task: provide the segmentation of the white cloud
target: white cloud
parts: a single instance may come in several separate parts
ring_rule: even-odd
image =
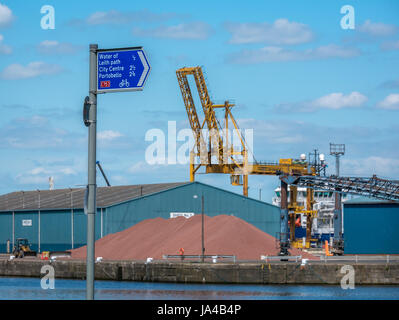
[[[92,14],[87,18],[87,22],[89,25],[93,25],[113,23],[119,24],[124,23],[125,17],[121,12],[114,10],[110,10],[112,11],[104,12],[96,12]]]
[[[68,43],[61,43],[57,41],[51,40],[44,40],[37,46],[37,50],[41,53],[46,54],[72,54],[76,53],[79,49],[81,47]]]
[[[110,141],[123,136],[120,132],[111,130],[106,130],[97,133],[97,137],[99,140]]]
[[[130,166],[127,170],[128,173],[137,174],[154,174],[155,172],[160,174],[161,175],[166,172],[171,173],[176,170],[178,171],[183,169],[181,168],[188,168],[184,165],[176,164],[173,165],[169,164],[150,164],[145,161],[139,161],[134,164]]]
[[[354,160],[351,164],[341,164],[343,175],[363,175],[370,176],[374,173],[382,176],[399,177],[399,159],[395,163],[387,160],[384,164],[384,159],[397,159],[398,151],[393,147],[398,138],[399,131],[394,128],[388,128],[382,129],[371,126],[373,125],[357,126],[355,117],[352,124],[344,125],[338,121],[332,126],[319,124],[317,120],[302,121],[285,119],[285,121],[270,119],[266,120],[258,119],[237,119],[240,129],[249,128],[253,129],[253,147],[252,151],[257,161],[272,162],[282,158],[298,157],[302,153],[307,154],[316,148],[321,153],[325,154],[328,165],[327,174],[335,173],[334,162],[334,157],[328,156],[329,142],[346,143],[347,154],[341,159]],[[357,158],[371,158],[366,161],[355,162]],[[384,169],[385,163],[389,169]]]
[[[371,156],[366,158],[360,159],[342,159],[342,170],[343,175],[350,175],[370,177],[374,174],[381,177],[390,177],[390,178],[399,176],[399,159],[388,158],[376,156]]]
[[[36,185],[44,184],[48,183],[49,176],[53,176],[55,180],[59,181],[63,179],[67,176],[76,175],[77,173],[74,168],[68,167],[57,167],[59,166],[51,167],[45,167],[39,166],[27,171],[20,173],[16,176],[16,181],[20,184],[27,185],[25,184],[32,185]]]
[[[66,168],[62,168],[58,171],[65,175],[76,175],[77,173],[74,169],[69,167],[64,167]]]
[[[127,171],[130,173],[139,173],[148,172],[151,170],[151,166],[147,164],[147,163],[143,161],[140,161],[129,167]]]
[[[9,80],[24,79],[31,78],[43,75],[49,75],[58,73],[62,70],[60,66],[51,64],[48,64],[44,62],[31,62],[25,66],[18,64],[12,64],[7,67],[0,73],[0,77],[3,79]]]
[[[17,118],[11,120],[8,124],[0,127],[0,148],[23,149],[46,149],[59,148],[63,149],[67,148],[71,149],[86,146],[87,144],[85,135],[77,134],[65,130],[58,126],[54,128],[49,118],[37,115]]]
[[[28,118],[19,118],[17,121],[21,123],[26,122],[24,123],[28,123],[31,127],[41,127],[45,126],[49,122],[48,118],[38,115],[33,115],[32,117]]]
[[[5,27],[10,25],[14,18],[12,12],[7,6],[0,3],[0,27]]]
[[[51,173],[50,171],[46,170],[42,167],[37,167],[33,169],[28,172],[29,174],[33,175],[44,174],[42,173],[47,174]]]
[[[132,22],[155,22],[164,21],[173,18],[177,16],[177,14],[171,13],[155,13],[145,10],[134,12],[122,12],[115,10],[108,11],[101,11],[95,12],[88,17],[85,22],[89,25],[95,25],[112,24],[116,25],[125,24]]]
[[[300,112],[312,112],[321,109],[333,109],[335,110],[345,108],[358,108],[363,106],[369,100],[366,96],[358,92],[354,91],[349,94],[337,93],[332,93],[313,100],[294,103],[284,103],[277,106],[276,105],[276,109],[281,111]]]
[[[2,43],[4,39],[3,35],[0,34],[0,54],[11,54],[12,52],[12,51],[11,47]]]
[[[381,45],[381,49],[385,51],[392,50],[399,50],[399,40],[395,40],[397,41],[387,41],[382,43]]]
[[[314,107],[318,108],[339,109],[347,107],[359,107],[363,106],[365,102],[367,102],[368,98],[360,93],[358,92],[351,92],[350,94],[346,95],[342,93],[332,93],[317,99],[314,101],[312,103]]]
[[[392,110],[399,110],[399,94],[389,94],[388,96],[384,98],[385,99],[376,104],[378,108]]]
[[[40,175],[19,174],[18,174],[16,177],[17,184],[18,183],[24,185],[29,184],[34,185],[43,184],[47,182],[48,182],[48,176]]]
[[[397,32],[398,28],[397,26],[383,23],[374,23],[367,19],[364,23],[357,28],[360,32],[365,33],[371,36],[377,37],[382,36],[389,36],[394,34]]]
[[[143,141],[133,137],[124,135],[124,134],[118,131],[112,130],[106,130],[97,132],[97,139],[98,143],[101,148],[106,149],[123,150],[124,153],[131,152],[135,150],[139,144],[143,144]]]
[[[359,50],[355,48],[338,46],[339,45],[329,44],[331,45],[321,46],[315,49],[299,50],[291,50],[280,47],[270,46],[259,49],[251,50],[243,50],[240,52],[232,54],[229,58],[229,62],[240,64],[250,64],[270,62],[299,61],[313,60],[318,59],[341,58],[349,58],[357,56],[361,53]]]
[[[294,128],[302,128],[303,124],[299,122],[295,122],[288,125],[273,121],[267,121],[249,118],[244,119],[237,119],[239,126],[242,130],[247,129],[252,129],[253,131],[254,138],[260,138],[264,141],[271,144],[296,144],[300,143],[304,141],[304,137],[302,134],[302,130],[291,130]],[[292,131],[297,131],[294,135]]]
[[[344,47],[333,44],[329,44],[331,45],[321,46],[313,50],[306,51],[307,54],[309,59],[316,58],[324,59],[325,58],[349,58],[360,55],[360,51],[358,49],[349,47]]]
[[[266,22],[262,23],[226,23],[225,27],[232,35],[232,36],[229,42],[235,44],[264,43],[282,45],[292,45],[310,42],[314,37],[313,33],[307,25],[296,22],[291,22],[286,19],[277,19],[271,24]]]
[[[132,32],[136,36],[145,36],[157,38],[182,39],[204,40],[209,37],[212,30],[210,26],[203,22],[192,22],[190,23],[182,23],[177,25],[171,26],[162,26],[152,29],[134,28]]]
[[[129,184],[129,180],[126,176],[122,175],[113,175],[112,177],[111,175],[110,181],[112,181],[112,185],[127,185]]]

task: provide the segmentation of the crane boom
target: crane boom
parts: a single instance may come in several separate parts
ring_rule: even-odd
[[[297,176],[317,174],[314,166],[302,161],[296,161],[292,159],[282,159],[277,163],[248,163],[248,154],[249,148],[239,129],[238,125],[232,114],[231,109],[234,105],[227,101],[223,104],[219,105],[212,103],[201,67],[196,67],[185,67],[177,70],[176,73],[191,128],[193,132],[195,140],[195,144],[194,148],[196,152],[191,151],[190,158],[190,181],[194,180],[195,173],[201,166],[205,166],[207,173],[222,173],[231,175],[231,183],[234,185],[243,185],[243,195],[248,195],[248,175],[274,175],[287,174]],[[205,118],[202,124],[200,122],[188,80],[187,76],[193,76],[199,96]],[[241,150],[234,150],[232,141],[229,141],[229,122],[231,122],[241,145]],[[216,116],[215,108],[224,108],[225,114],[225,126],[223,129]],[[209,133],[209,147],[207,147],[202,134],[205,124]],[[194,165],[195,157],[199,157],[199,165]],[[217,163],[212,163],[212,156],[215,155],[217,159]],[[225,135],[221,132],[225,129]]]
[[[399,181],[389,180],[379,178],[374,175],[370,178],[358,177],[325,176],[305,176],[297,177],[290,183],[297,186],[305,186],[312,189],[331,191],[335,192],[352,194],[377,198],[387,200],[399,200]]]
[[[202,126],[201,126],[195,106],[190,88],[187,77],[187,71],[183,70],[177,70],[176,73],[183,99],[186,109],[189,121],[194,135],[195,141],[195,145],[197,149],[197,153],[200,155],[206,155],[207,153],[206,146],[201,133]]]
[[[201,166],[205,166],[207,172],[217,172],[230,173],[234,177],[243,176],[243,181],[244,195],[247,195],[248,184],[248,180],[245,168],[247,164],[247,151],[244,139],[242,138],[237,125],[231,113],[230,109],[233,105],[227,101],[222,105],[217,105],[212,103],[205,80],[201,67],[184,67],[176,71],[177,77],[186,109],[192,131],[195,137],[195,144],[196,153],[192,152],[190,156],[190,180],[193,181],[195,173]],[[204,114],[204,122],[201,126],[194,102],[187,77],[190,75],[194,77],[195,82]],[[228,122],[230,118],[240,139],[241,143],[241,151],[233,151],[233,145],[229,144],[228,129]],[[215,108],[225,108],[225,125],[226,133],[225,137],[221,132],[223,129],[220,125],[216,116]],[[204,139],[200,133],[206,124],[209,135],[209,148],[206,147]],[[199,165],[195,167],[194,160],[195,156],[200,157]],[[217,163],[212,163],[212,157],[214,154],[217,159]],[[235,180],[235,184],[240,184]]]
[[[190,67],[188,68],[182,68],[176,71],[177,76],[189,119],[191,127],[196,136],[197,151],[200,152],[199,148],[202,141],[200,140],[198,130],[204,128],[200,124],[187,78],[188,75],[192,75],[194,78],[201,103],[205,117],[205,121],[209,132],[209,141],[211,152],[212,150],[212,146],[216,147],[219,164],[223,162],[223,141],[214,109],[214,105],[211,100],[209,94],[201,67]],[[209,153],[208,156],[208,160],[210,163],[211,158]]]
[[[193,75],[195,80],[201,103],[205,115],[205,119],[207,123],[207,126],[210,133],[211,144],[217,144],[219,163],[223,163],[223,140],[220,134],[215,112],[212,101],[211,101],[205,81],[201,67],[194,67],[193,70]]]

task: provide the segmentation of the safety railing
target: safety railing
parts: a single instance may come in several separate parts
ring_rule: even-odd
[[[354,263],[363,262],[372,262],[399,263],[399,256],[395,255],[394,256],[390,255],[376,256],[377,255],[369,256],[358,255],[344,256],[326,256],[322,255],[321,257],[320,255],[320,261],[327,262],[338,262],[342,261],[349,262],[356,262]]]
[[[302,260],[302,256],[267,256],[261,255],[260,260],[265,260],[266,262],[273,261],[293,261],[298,262]]]
[[[206,260],[210,260],[214,263],[219,262],[220,258],[223,261],[227,260],[235,263],[236,261],[236,256],[232,255],[163,255],[162,257],[167,260],[170,259],[178,259],[182,261],[187,260],[197,260],[202,261],[202,259]]]

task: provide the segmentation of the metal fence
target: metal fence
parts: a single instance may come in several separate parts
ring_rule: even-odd
[[[320,261],[327,263],[328,262],[352,262],[356,263],[361,262],[376,262],[395,263],[399,263],[399,256],[397,255],[391,256],[393,255],[375,256],[376,255],[370,256],[364,256],[354,255],[352,256],[320,256]]]
[[[203,255],[205,256],[199,255],[163,255],[163,259],[178,259],[182,261],[189,260],[196,260],[201,261],[203,257],[205,261],[206,260],[212,260],[213,263],[219,262],[221,262],[217,260],[227,261],[231,261],[235,263],[236,261],[236,256],[232,255]]]

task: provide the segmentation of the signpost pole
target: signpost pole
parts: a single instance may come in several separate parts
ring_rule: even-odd
[[[96,132],[97,110],[97,54],[98,44],[90,44],[90,58],[89,91],[89,101],[90,105],[89,114],[89,128],[88,151],[88,191],[87,214],[87,258],[86,263],[87,267],[86,274],[86,300],[94,300],[94,276],[95,230],[96,197]]]
[[[146,57],[142,47],[103,49],[99,50],[97,44],[90,44],[89,96],[85,98],[83,109],[83,116],[84,124],[89,128],[88,149],[88,174],[87,199],[85,195],[85,212],[87,212],[87,256],[86,263],[87,267],[86,274],[86,300],[94,300],[94,282],[95,236],[95,215],[97,210],[96,205],[96,132],[97,110],[97,94],[109,92],[126,91],[137,91],[142,90],[151,68]]]

